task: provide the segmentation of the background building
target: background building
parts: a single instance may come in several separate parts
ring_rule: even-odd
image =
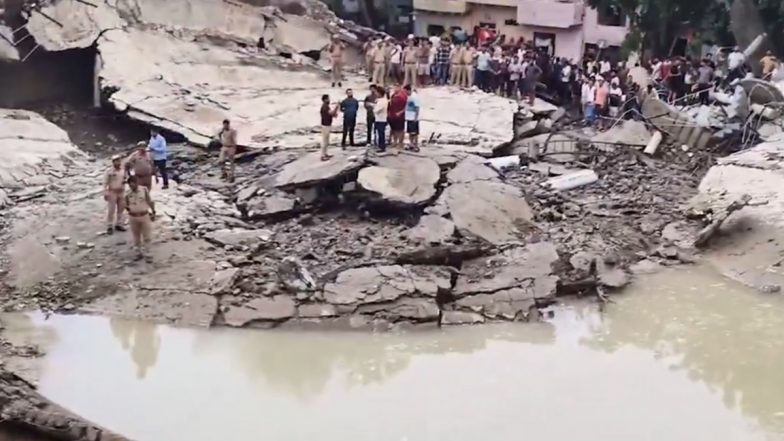
[[[413,0],[414,12],[414,28],[417,35],[439,35],[459,28],[471,34],[475,26],[484,26],[495,30],[509,40],[522,37],[536,46],[547,50],[556,56],[563,57],[577,61],[587,52],[595,52],[601,49],[603,54],[616,57],[628,31],[627,18],[613,9],[599,10],[587,7],[583,1],[533,0]]]

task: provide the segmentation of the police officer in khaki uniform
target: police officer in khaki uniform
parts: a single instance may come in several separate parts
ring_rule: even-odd
[[[125,174],[122,168],[122,158],[119,154],[112,157],[112,166],[105,172],[104,176],[103,189],[104,199],[107,203],[107,234],[112,234],[116,231],[124,231],[125,200],[124,196]]]
[[[230,121],[227,119],[222,122],[222,128],[218,135],[221,146],[219,157],[219,161],[221,165],[221,177],[232,183],[234,179],[235,163],[235,158],[237,147],[237,131],[230,126]]]
[[[137,150],[128,157],[125,164],[126,175],[130,176],[132,170],[134,176],[136,176],[138,184],[144,186],[150,191],[152,187],[152,176],[155,169],[154,163],[147,150],[147,143],[140,141],[137,145]]]
[[[129,221],[135,249],[137,253],[136,260],[144,258],[150,260],[147,249],[151,240],[152,228],[152,221],[155,217],[155,208],[148,189],[138,183],[136,176],[131,176],[128,180],[130,190],[125,196],[125,205],[129,215]]]
[[[462,71],[460,83],[461,87],[469,88],[473,86],[474,74],[474,67],[475,49],[469,46],[464,49],[462,58],[461,68],[462,66],[461,72]]]
[[[344,45],[335,35],[329,48],[332,72],[332,88],[337,84],[338,87],[342,87],[342,82],[343,74],[342,72]]]
[[[414,46],[414,42],[413,38],[408,38],[407,45],[403,52],[404,76],[403,85],[411,85],[412,87],[416,87],[417,66],[418,56],[418,49]]]
[[[455,85],[459,85],[462,69],[462,64],[463,51],[464,49],[462,45],[455,45],[450,54],[450,75],[449,84],[454,86]]]
[[[373,79],[374,61],[375,54],[377,50],[377,42],[373,39],[366,42],[365,51],[366,75],[367,73],[368,80],[372,82]]]
[[[373,71],[372,82],[379,86],[384,87],[386,75],[386,64],[387,44],[383,41],[379,41],[373,55]]]

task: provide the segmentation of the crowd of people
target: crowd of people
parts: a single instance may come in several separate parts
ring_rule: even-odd
[[[154,180],[157,184],[160,178],[163,190],[169,188],[167,141],[157,128],[152,128],[148,142],[141,141],[136,145],[136,149],[127,157],[115,154],[111,159],[111,165],[104,174],[102,183],[103,197],[107,207],[106,218],[106,231],[108,235],[125,231],[125,217],[127,216],[137,260],[143,259],[151,260],[147,249],[152,237],[152,223],[156,217],[155,206],[151,194]],[[221,169],[221,178],[229,182],[234,181],[234,163],[237,147],[237,132],[231,125],[229,120],[224,120],[220,129],[210,143],[210,147],[219,148],[219,161]]]
[[[365,104],[370,131],[374,126],[379,150],[386,149],[386,138],[377,128],[388,119],[392,144],[400,148],[401,120],[406,120],[408,113],[403,111],[407,98],[419,87],[448,85],[465,88],[473,88],[533,104],[537,93],[566,108],[572,107],[583,115],[585,123],[603,129],[613,120],[619,118],[640,118],[640,102],[647,97],[655,97],[674,104],[710,104],[712,92],[748,75],[751,69],[743,52],[737,47],[728,50],[718,50],[715,57],[710,53],[698,59],[687,56],[676,56],[663,59],[652,59],[646,64],[611,61],[609,57],[589,54],[579,61],[552,56],[546,49],[534,47],[521,40],[506,42],[503,37],[491,39],[479,32],[475,36],[459,39],[449,35],[417,38],[411,35],[402,42],[389,37],[367,41],[364,46],[365,70],[372,87]],[[326,115],[336,116],[338,111],[344,111],[344,146],[347,131],[352,136],[359,102],[351,103],[346,113],[345,100],[331,108],[326,103],[322,110],[322,127],[328,127]],[[330,47],[333,63],[333,85],[341,85],[343,46],[334,42]],[[775,56],[768,51],[760,61],[763,78],[776,78],[781,66]],[[378,102],[387,102],[387,112],[379,112]],[[418,120],[418,100],[409,105],[415,109]],[[418,121],[413,131],[418,133]],[[324,129],[324,136],[328,138],[328,130]],[[324,149],[324,159],[329,157]],[[419,146],[412,142],[412,149]]]

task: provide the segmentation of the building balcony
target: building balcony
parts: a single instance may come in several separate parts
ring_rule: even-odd
[[[444,13],[465,14],[468,10],[468,5],[466,1],[460,0],[413,0],[413,5],[415,10],[419,10]]]
[[[518,7],[519,0],[469,0],[470,3],[475,4],[482,5],[499,6],[503,6],[515,8]]]
[[[518,0],[517,7],[517,22],[521,25],[560,28],[565,29],[582,24],[585,10],[584,2],[580,1],[534,0]]]

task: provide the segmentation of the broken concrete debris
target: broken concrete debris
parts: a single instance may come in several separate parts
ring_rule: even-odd
[[[283,167],[281,171],[274,177],[274,183],[276,187],[285,188],[306,187],[333,181],[348,174],[359,170],[365,163],[365,150],[345,150],[336,153],[330,161],[322,161],[319,152],[309,153]]]
[[[407,233],[408,238],[413,241],[431,245],[440,244],[450,241],[455,236],[455,224],[451,221],[443,217],[435,215],[424,215],[419,220],[416,226],[409,230]]]
[[[437,203],[447,210],[459,232],[464,235],[477,237],[495,245],[499,245],[510,242],[520,241],[534,228],[533,219],[533,212],[525,200],[519,188],[500,182],[478,180],[471,182],[454,184],[446,188]]]
[[[698,221],[683,220],[678,208],[697,183],[693,172],[719,126],[728,124],[727,118],[697,107],[683,111],[659,102],[643,104],[643,121],[621,121],[604,132],[575,125],[571,111],[537,98],[532,106],[488,94],[422,87],[421,152],[370,156],[365,148],[330,149],[333,159],[321,161],[315,111],[330,82],[321,67],[329,39],[337,35],[354,50],[371,31],[335,19],[320,2],[304,1],[302,16],[286,13],[274,7],[192,0],[163,9],[159,1],[141,0],[88,6],[77,0],[59,0],[40,11],[65,23],[61,27],[35,12],[27,25],[36,41],[52,52],[95,45],[100,56],[97,75],[104,102],[130,117],[168,130],[199,146],[216,136],[221,120],[228,117],[239,133],[239,144],[251,150],[238,167],[238,179],[232,187],[215,182],[214,159],[184,147],[175,167],[184,179],[167,192],[161,192],[160,246],[171,256],[174,242],[200,261],[181,255],[160,265],[175,271],[153,273],[150,286],[136,287],[107,261],[108,279],[124,288],[103,299],[82,299],[58,293],[44,298],[44,307],[102,310],[179,323],[275,326],[285,321],[347,319],[359,323],[440,322],[454,324],[525,319],[531,310],[554,301],[560,287],[586,280],[587,270],[567,263],[573,255],[618,253],[617,262],[597,258],[593,286],[620,287],[629,282],[625,268],[639,259],[683,260],[681,247],[669,241],[670,225],[679,220],[693,227]],[[1,186],[0,205],[18,204],[14,213],[49,204],[48,193],[74,188],[85,195],[93,189],[103,167],[89,163],[60,130],[28,166],[0,167]],[[60,263],[55,277],[71,278],[110,255],[107,244],[75,228],[49,229],[46,241],[32,241],[40,254]],[[51,246],[52,238],[67,235],[76,243],[94,243],[83,265],[68,256],[79,247]],[[89,194],[77,209],[93,213],[102,205]],[[659,136],[654,158],[637,154]],[[10,125],[37,118],[34,114],[0,119]],[[47,206],[50,216],[66,213],[74,223],[88,219]],[[154,312],[156,295],[170,311]],[[6,305],[18,305],[20,297],[10,297]],[[365,84],[349,74],[346,83]],[[67,175],[72,168],[83,177]],[[96,277],[81,283],[98,284]],[[261,36],[266,48],[256,47]]]
[[[440,169],[436,162],[426,158],[415,157],[404,153],[400,155],[381,157],[374,160],[375,164],[359,171],[357,182],[361,188],[376,195],[386,203],[413,206],[421,205],[431,200],[436,195],[436,185],[440,178]]]

